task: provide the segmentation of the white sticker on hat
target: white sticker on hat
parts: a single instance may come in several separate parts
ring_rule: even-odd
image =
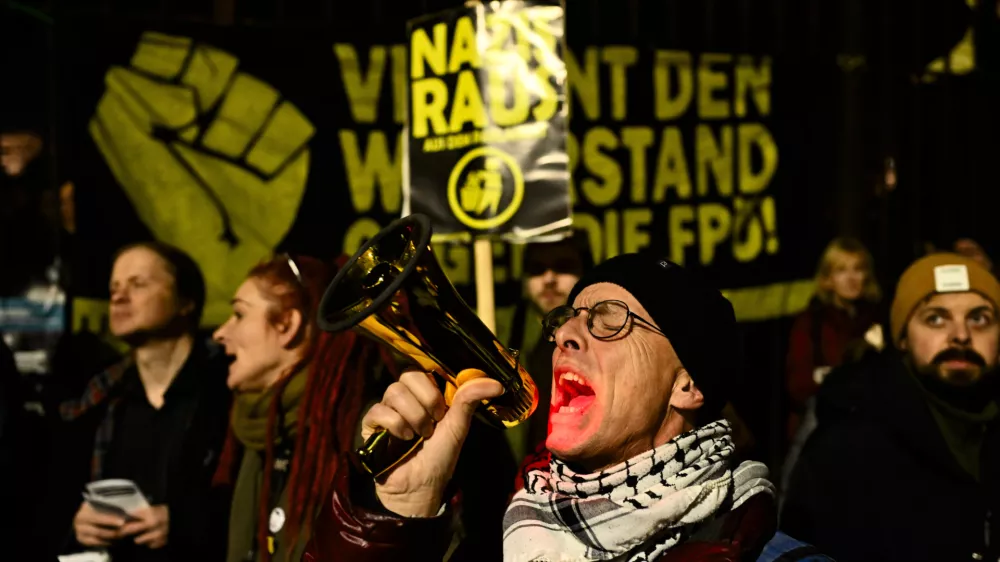
[[[968,269],[966,265],[943,265],[934,268],[934,272],[936,292],[942,293],[949,292],[962,292],[970,290],[970,285]]]

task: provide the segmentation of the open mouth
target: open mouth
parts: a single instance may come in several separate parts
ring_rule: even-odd
[[[236,353],[231,352],[225,352],[223,359],[227,366],[233,364],[237,359]]]
[[[557,381],[554,395],[553,408],[554,413],[567,414],[582,413],[592,404],[596,397],[594,390],[584,378],[578,374],[569,370],[557,369],[556,374]]]

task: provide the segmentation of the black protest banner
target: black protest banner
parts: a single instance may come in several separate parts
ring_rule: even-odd
[[[74,285],[74,329],[102,329],[111,259],[117,248],[134,241],[156,238],[179,246],[197,259],[209,285],[204,324],[218,324],[228,315],[228,301],[251,267],[276,250],[327,257],[350,252],[402,212],[402,143],[407,97],[405,23],[417,13],[400,9],[384,26],[360,27],[348,20],[326,27],[230,28],[188,23],[159,24],[127,19],[78,20],[58,28],[58,82],[70,93],[59,98],[60,173],[76,182],[80,259]],[[471,250],[447,245],[439,250],[443,265],[460,290],[471,284]],[[514,280],[513,257],[499,246],[494,266],[499,284]],[[441,1],[438,10],[455,4]]]
[[[122,244],[155,237],[174,242],[197,257],[211,286],[205,324],[223,320],[229,299],[253,263],[275,250],[329,257],[350,252],[403,211],[404,128],[410,83],[406,22],[417,15],[410,7],[388,14],[375,26],[344,18],[329,26],[222,27],[192,24],[155,24],[132,20],[79,20],[57,28],[59,54],[61,175],[77,183],[79,249],[86,260],[77,267],[74,299],[75,327],[81,328],[82,316],[103,314],[111,255]],[[742,319],[774,318],[800,309],[810,293],[808,278],[818,251],[814,229],[805,218],[814,214],[823,178],[807,174],[806,160],[824,152],[823,136],[805,137],[803,119],[817,103],[799,66],[761,48],[727,44],[700,44],[653,17],[640,17],[657,31],[655,40],[632,37],[629,25],[615,19],[617,10],[607,10],[586,21],[567,13],[567,99],[571,115],[569,141],[574,223],[589,231],[597,259],[648,247],[705,270],[731,296]],[[517,297],[520,268],[518,246],[496,242],[493,250],[499,304]],[[443,265],[459,290],[472,289],[471,249],[459,243],[438,246]],[[100,133],[96,118],[107,103],[122,110],[106,119],[118,132]],[[276,118],[287,124],[281,134],[272,130]]]
[[[636,251],[653,244],[664,247],[668,256],[679,263],[710,267],[720,262],[746,263],[779,253],[780,243],[775,198],[779,189],[774,185],[779,163],[778,145],[770,129],[772,64],[770,57],[738,57],[724,53],[695,54],[672,50],[639,53],[635,47],[586,48],[573,73],[582,81],[573,85],[581,100],[581,110],[574,117],[574,134],[570,143],[577,180],[574,184],[577,209],[609,207],[625,199],[634,209],[623,208],[612,222],[621,222],[622,230],[612,229],[599,247],[602,255]],[[655,240],[642,228],[652,224],[655,209],[665,212],[666,228]],[[626,87],[652,92],[649,107],[643,108],[629,103]],[[602,85],[599,60],[605,61],[611,76],[631,74],[632,80],[612,80]],[[576,222],[597,232],[593,215],[577,213]],[[602,115],[598,92],[606,93],[611,103],[609,115]],[[604,230],[609,225],[596,223]]]
[[[520,241],[570,225],[566,144],[565,65],[561,59],[564,11],[559,7],[517,2],[479,4],[420,18],[410,23],[410,107],[407,192],[408,209],[431,216],[436,240],[465,239],[474,234],[503,234]]]
[[[798,94],[804,87],[796,65],[760,41],[737,42],[717,28],[716,41],[700,31],[707,24],[694,18],[671,22],[668,14],[645,3],[639,13],[610,9],[605,2],[592,10],[585,5],[567,13],[567,71],[571,111],[569,149],[573,181],[571,185],[575,226],[587,230],[598,261],[618,254],[649,249],[682,264],[700,269],[732,299],[742,320],[776,317],[801,309],[811,296],[810,272],[817,250],[806,219],[810,202],[808,187],[800,182],[803,170],[800,155],[804,139],[798,119],[803,106]]]
[[[77,185],[81,239],[104,247],[97,253],[109,257],[117,246],[143,238],[154,238],[181,247],[199,263],[207,282],[206,324],[218,324],[229,315],[228,300],[253,266],[278,248],[330,257],[341,252],[343,240],[400,213],[399,112],[393,112],[390,84],[386,107],[368,107],[352,120],[352,87],[359,81],[357,70],[339,75],[337,61],[357,57],[355,49],[339,46],[324,32],[305,34],[287,30],[238,30],[196,25],[158,26],[104,22],[88,29],[74,28],[64,33],[98,33],[102,39],[93,46],[67,55],[64,80],[77,86],[77,94],[64,100],[64,133],[73,152],[63,162]],[[381,123],[397,129],[393,132],[375,129],[362,120],[382,111]],[[93,264],[92,292],[109,269],[107,262]],[[364,216],[374,223],[353,224]]]

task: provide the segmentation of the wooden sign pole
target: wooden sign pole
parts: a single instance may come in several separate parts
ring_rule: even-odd
[[[473,241],[477,311],[478,315],[484,324],[495,334],[496,330],[493,267],[492,242],[489,238],[478,238]]]

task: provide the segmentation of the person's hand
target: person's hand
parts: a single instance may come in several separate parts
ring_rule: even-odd
[[[27,132],[13,132],[0,134],[0,168],[7,176],[16,177],[22,174],[29,163],[36,159],[40,153],[43,145],[41,137],[35,133]]]
[[[818,385],[822,385],[825,379],[833,369],[831,366],[823,366],[819,367],[816,367],[813,372],[813,379],[814,383]]]
[[[139,545],[144,545],[151,549],[158,549],[167,545],[169,534],[169,508],[165,505],[154,506],[132,513],[138,520],[126,523],[120,530],[121,537],[134,536],[134,542]]]
[[[145,31],[128,65],[111,67],[105,76],[106,90],[89,125],[90,134],[111,171],[143,221],[157,239],[178,247],[192,256],[204,274],[207,288],[204,322],[220,323],[231,313],[229,300],[251,267],[269,255],[294,223],[309,175],[310,151],[307,143],[316,130],[310,121],[272,86],[238,70],[239,59],[229,53],[189,38]]]
[[[111,514],[103,513],[95,509],[84,500],[73,519],[73,526],[77,542],[88,547],[105,547],[121,537],[120,530],[125,523],[124,518]]]
[[[875,323],[865,332],[864,341],[878,351],[882,351],[885,345],[883,332],[881,324]]]
[[[418,449],[376,482],[376,492],[379,500],[386,509],[400,515],[410,517],[433,517],[438,513],[442,505],[444,491],[453,474],[461,448],[468,433],[472,417],[480,401],[501,395],[504,389],[499,382],[485,377],[481,371],[465,370],[458,377],[459,386],[449,408],[430,375],[422,372],[406,372],[386,390],[383,400],[368,411],[362,422],[362,437],[366,439],[380,429],[385,429],[396,438],[408,440],[420,435],[425,439]]]

